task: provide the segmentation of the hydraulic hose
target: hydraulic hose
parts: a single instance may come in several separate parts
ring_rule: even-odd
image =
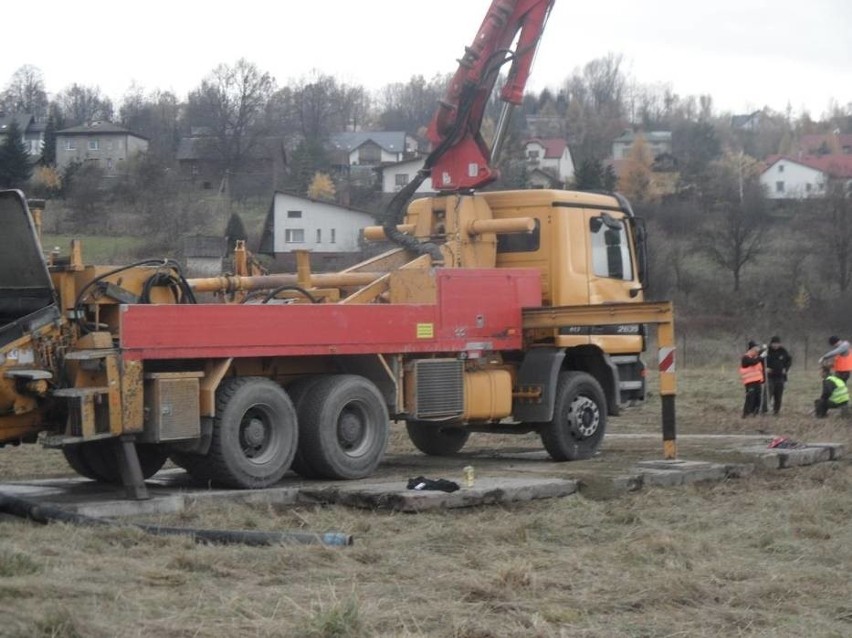
[[[151,534],[163,536],[188,536],[197,542],[206,542],[220,544],[240,544],[254,546],[265,546],[281,544],[319,544],[335,546],[349,546],[354,543],[351,535],[337,532],[317,533],[288,531],[284,532],[267,532],[236,530],[218,530],[168,527],[148,524],[125,524],[107,519],[92,517],[70,512],[53,506],[42,504],[0,492],[0,511],[43,524],[58,522],[84,526],[134,527]]]

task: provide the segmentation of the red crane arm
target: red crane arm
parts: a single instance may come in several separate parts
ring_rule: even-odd
[[[427,135],[433,150],[426,163],[426,168],[430,170],[433,188],[439,191],[453,191],[480,188],[500,176],[491,164],[492,152],[482,138],[480,129],[485,109],[499,74],[500,67],[507,61],[512,60],[507,82],[501,93],[501,98],[507,105],[520,105],[536,49],[555,0],[493,0],[472,45],[467,48],[452,79],[445,99],[440,104],[427,130]],[[496,137],[502,138],[501,126],[505,129],[509,119],[502,117]],[[513,51],[509,49],[517,36],[517,45]]]

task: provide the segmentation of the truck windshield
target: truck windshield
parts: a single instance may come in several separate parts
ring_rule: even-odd
[[[597,276],[624,280],[629,281],[633,279],[632,265],[628,237],[624,222],[609,215],[596,217],[590,220],[591,252],[593,273]]]

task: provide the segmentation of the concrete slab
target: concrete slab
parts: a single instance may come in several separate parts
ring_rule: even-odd
[[[474,487],[464,487],[454,492],[407,490],[403,481],[357,486],[343,485],[313,488],[306,487],[301,490],[300,496],[307,499],[369,509],[383,509],[404,512],[417,512],[439,509],[450,509],[498,503],[503,503],[569,496],[577,491],[577,482],[572,480],[504,477],[489,477],[476,480]]]
[[[830,460],[834,461],[845,457],[846,453],[845,445],[833,443],[809,443],[808,447],[817,447],[829,449]]]
[[[659,460],[641,461],[636,464],[636,471],[642,475],[644,485],[662,487],[674,486],[694,483],[704,481],[722,481],[728,476],[726,466],[722,464],[700,461],[695,461],[680,459],[674,460]]]
[[[744,454],[755,457],[758,464],[762,469],[773,470],[808,465],[835,460],[843,457],[845,450],[844,445],[826,443],[824,444],[808,444],[798,448],[768,448],[764,446],[749,446],[736,450]]]
[[[832,443],[816,443],[793,449],[770,449],[765,446],[772,437],[749,435],[686,435],[680,439],[703,438],[731,439],[720,449],[736,453],[729,463],[687,460],[620,460],[619,452],[605,450],[593,459],[574,463],[555,463],[539,448],[472,449],[449,459],[416,454],[390,454],[373,477],[357,481],[306,481],[292,473],[277,486],[262,490],[230,490],[214,489],[194,481],[181,469],[164,470],[146,482],[151,499],[143,501],[126,500],[123,488],[103,485],[81,478],[17,481],[0,484],[0,491],[90,516],[112,518],[176,513],[195,506],[228,503],[268,504],[286,506],[302,503],[336,503],[356,507],[413,512],[566,496],[578,492],[595,499],[613,498],[651,486],[677,486],[702,481],[722,480],[749,476],[758,468],[774,470],[840,459],[846,454],[845,446]],[[453,493],[405,490],[406,477],[421,475],[448,478],[461,482],[462,466],[474,464],[478,472],[475,486]],[[654,435],[615,435],[609,437],[617,439],[659,438]]]

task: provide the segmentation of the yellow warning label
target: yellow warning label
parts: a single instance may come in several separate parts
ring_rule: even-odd
[[[416,327],[416,333],[418,339],[430,339],[434,338],[434,324],[430,323],[418,323]]]

